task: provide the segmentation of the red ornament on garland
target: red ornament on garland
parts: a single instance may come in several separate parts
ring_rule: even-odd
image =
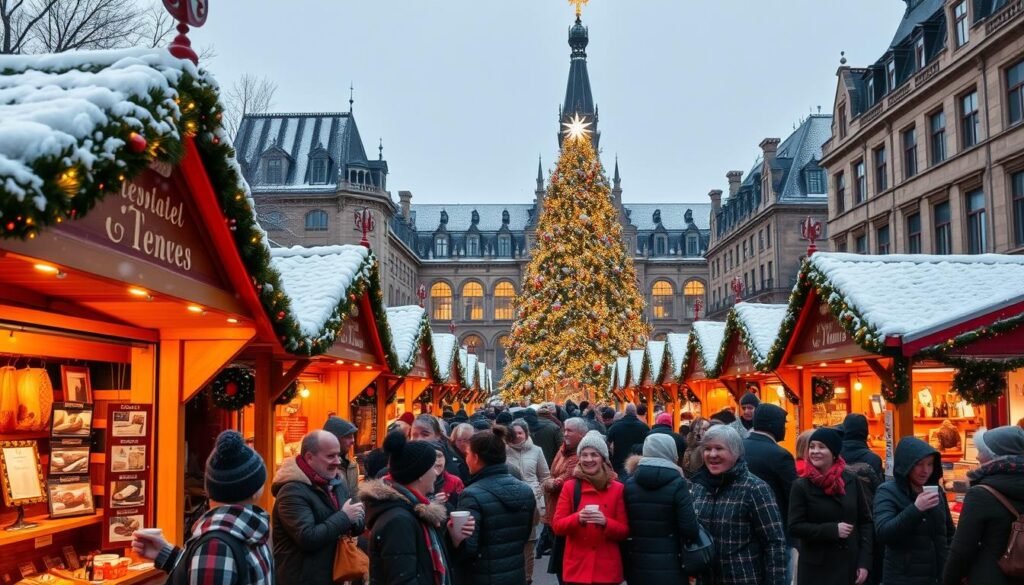
[[[366,393],[368,397],[374,397],[375,395],[375,388],[371,387],[367,388]]]
[[[140,134],[132,131],[127,140],[127,146],[130,151],[137,154],[146,150],[148,144],[146,139]]]
[[[237,395],[238,391],[238,384],[232,380],[225,385],[225,395],[234,397],[233,396]]]

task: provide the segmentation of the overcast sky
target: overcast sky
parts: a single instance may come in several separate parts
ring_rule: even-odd
[[[380,137],[390,169],[389,191],[411,190],[416,202],[531,202],[539,153],[547,175],[557,156],[557,114],[564,97],[569,61],[567,31],[573,20],[573,8],[563,0],[470,1],[466,0],[234,0],[213,3],[207,26],[191,34],[196,45],[214,44],[217,56],[207,64],[224,87],[244,73],[264,74],[279,85],[273,111],[347,111],[350,81],[355,85],[355,117],[368,152],[375,157]],[[602,159],[609,172],[618,153],[626,202],[706,202],[709,189],[727,187],[725,173],[732,169],[749,170],[759,152],[758,143],[767,136],[786,137],[801,118],[818,109],[831,114],[840,51],[845,51],[851,66],[864,66],[878,59],[888,46],[906,7],[902,0],[593,0],[582,16],[590,31],[588,62],[594,96],[600,110]]]

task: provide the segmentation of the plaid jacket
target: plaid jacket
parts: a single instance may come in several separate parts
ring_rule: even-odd
[[[254,506],[225,505],[214,508],[205,513],[193,526],[190,541],[214,530],[228,533],[246,544],[249,551],[246,559],[234,559],[230,548],[224,541],[216,539],[209,540],[193,552],[191,558],[184,559],[188,543],[184,549],[179,547],[166,547],[157,557],[154,566],[170,574],[180,562],[188,563],[189,585],[235,585],[240,582],[238,578],[238,570],[248,570],[247,585],[273,585],[273,559],[269,545],[270,521],[268,514],[261,508]]]
[[[715,558],[712,569],[698,581],[703,585],[785,585],[786,546],[781,516],[772,491],[766,483],[749,472],[745,463],[742,459],[718,481],[703,467],[694,478],[692,485],[692,496],[699,521],[713,537],[715,546]]]

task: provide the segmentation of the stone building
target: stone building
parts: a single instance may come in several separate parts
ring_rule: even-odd
[[[427,293],[426,305],[436,330],[446,330],[454,323],[459,339],[495,367],[495,380],[499,379],[504,362],[502,342],[513,322],[512,301],[520,289],[546,191],[544,167],[538,163],[532,203],[413,204],[411,191],[399,190],[397,205],[387,190],[388,165],[379,150],[377,160],[368,159],[350,107],[348,113],[248,115],[244,119],[236,139],[237,154],[256,201],[259,217],[274,243],[282,246],[357,243],[362,235],[352,222],[356,213],[368,207],[376,218],[376,229],[370,235],[371,245],[381,262],[384,293],[388,305],[415,304],[421,283]],[[645,295],[653,337],[688,331],[697,298],[705,298],[709,269],[703,255],[708,246],[711,206],[705,203],[622,203],[623,183],[617,160],[614,165],[612,197],[620,213],[627,250],[633,251],[639,283]],[[558,119],[559,141],[563,122],[577,115],[590,121],[596,145],[598,110],[592,95],[585,50],[589,42],[589,30],[578,19],[568,32],[572,58],[565,97]]]
[[[834,250],[862,253],[924,253],[928,254],[1019,253],[1024,249],[1024,6],[1020,0],[907,0],[907,9],[892,41],[878,60],[863,69],[841,64],[834,106],[833,137],[825,146],[822,162],[830,175],[829,235]]]
[[[826,174],[819,163],[822,145],[830,136],[831,116],[818,114],[809,116],[786,140],[766,138],[759,144],[763,154],[744,179],[742,171],[731,171],[726,174],[729,184],[729,198],[723,203],[721,189],[709,192],[712,204],[710,244],[706,253],[710,273],[709,306],[707,312],[710,319],[723,319],[736,298],[732,285],[734,280],[742,284],[740,298],[746,301],[768,303],[786,303],[793,286],[808,243],[801,235],[801,223],[810,217],[824,226],[827,216]],[[821,243],[819,249],[827,248],[827,243]]]

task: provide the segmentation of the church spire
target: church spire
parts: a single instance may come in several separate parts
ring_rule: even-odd
[[[621,183],[621,179],[619,170],[618,157],[616,153],[614,170],[613,183],[615,188],[619,188]]]
[[[543,173],[541,156],[538,154],[538,168],[536,182],[537,180],[537,192],[544,192],[544,180]]]
[[[593,132],[592,139],[596,149],[599,139],[597,128],[598,118],[590,83],[586,57],[586,48],[589,43],[589,30],[582,23],[578,13],[575,23],[569,30],[568,42],[572,50],[569,73],[565,98],[560,114],[558,140],[561,147],[563,134],[563,124],[577,116],[591,123],[590,128]]]

